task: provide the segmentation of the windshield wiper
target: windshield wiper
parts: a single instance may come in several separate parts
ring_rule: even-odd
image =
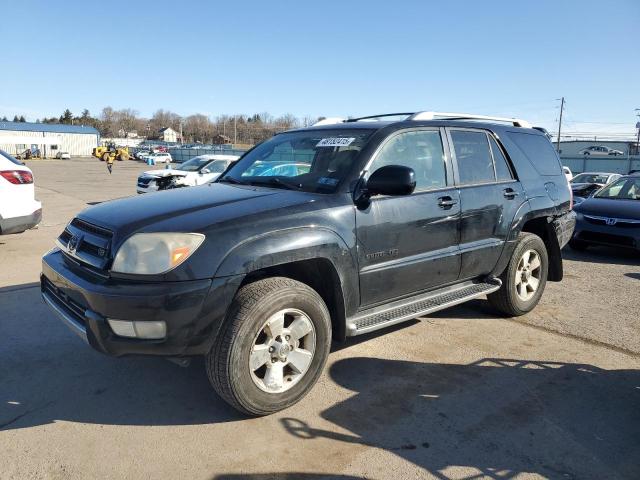
[[[249,182],[251,185],[264,186],[280,186],[292,190],[299,190],[302,188],[302,184],[294,184],[286,182],[281,179],[277,177],[268,177],[263,180],[265,181],[259,180],[253,180]]]
[[[230,183],[232,184],[243,185],[247,185],[247,183],[229,176],[226,176],[219,179],[218,182]]]

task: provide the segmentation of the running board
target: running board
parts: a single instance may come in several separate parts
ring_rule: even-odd
[[[501,280],[494,278],[479,283],[467,282],[460,284],[404,299],[362,311],[355,316],[347,319],[347,336],[354,336],[366,333],[450,307],[498,290],[502,284]]]

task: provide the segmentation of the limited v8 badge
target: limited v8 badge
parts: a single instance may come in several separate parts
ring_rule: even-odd
[[[380,259],[380,258],[397,256],[399,252],[398,253],[398,249],[391,249],[387,250],[370,253],[365,256],[367,260]]]

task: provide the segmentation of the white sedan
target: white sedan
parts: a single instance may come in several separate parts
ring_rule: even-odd
[[[172,162],[172,156],[167,152],[156,152],[143,157],[143,160],[149,163],[150,159],[155,164],[159,163],[163,163],[167,164]]]
[[[0,149],[0,235],[6,234],[19,233],[34,227],[40,222],[42,214],[41,203],[35,199],[33,175],[30,169],[7,153]]]
[[[195,157],[185,162],[174,168],[169,168],[146,171],[138,177],[137,188],[137,193],[146,193],[169,188],[203,185],[216,179],[233,162],[240,157],[233,155],[212,154]]]

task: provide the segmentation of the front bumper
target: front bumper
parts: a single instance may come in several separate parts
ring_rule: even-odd
[[[19,233],[32,228],[39,224],[42,218],[42,210],[40,205],[34,212],[28,215],[6,219],[0,218],[0,233],[4,235],[5,234]]]
[[[44,300],[68,327],[98,351],[107,354],[117,356],[132,354],[170,356],[178,356],[202,354],[208,351],[223,320],[226,310],[237,287],[234,277],[176,282],[163,282],[157,283],[124,281],[98,276],[70,263],[61,251],[53,251],[43,257],[41,281],[41,292]],[[159,340],[144,340],[116,336],[108,323],[108,319],[131,321],[165,321],[167,328],[166,338]]]
[[[602,225],[587,221],[581,213],[578,217],[578,219],[573,238],[577,240],[591,244],[609,246],[617,248],[635,249],[640,251],[640,224],[633,226],[625,226],[625,222],[619,222],[614,225]]]

